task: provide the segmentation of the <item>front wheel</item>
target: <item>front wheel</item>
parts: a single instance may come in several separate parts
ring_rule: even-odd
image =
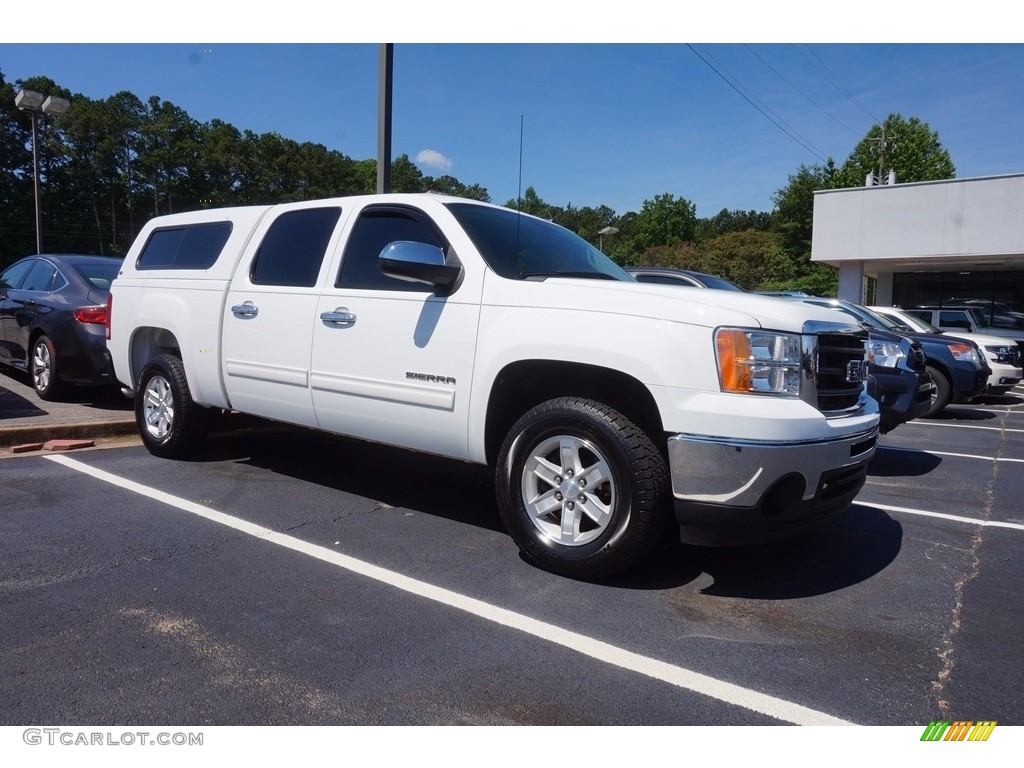
[[[952,388],[949,380],[942,372],[930,366],[927,366],[927,371],[934,383],[935,387],[931,399],[931,404],[929,408],[922,416],[924,418],[931,418],[938,415],[949,403],[951,399],[951,392]]]
[[[208,426],[208,411],[195,403],[191,397],[181,359],[169,354],[162,354],[148,363],[142,374],[136,396],[135,409],[136,420],[143,442],[152,454],[166,458],[177,458],[185,456],[205,437]]]
[[[527,412],[510,431],[498,457],[496,477],[500,515],[527,560],[547,570],[575,578],[602,579],[633,566],[650,552],[664,531],[666,521],[667,471],[664,459],[647,435],[626,417],[603,404],[591,400],[567,397],[548,401]]]

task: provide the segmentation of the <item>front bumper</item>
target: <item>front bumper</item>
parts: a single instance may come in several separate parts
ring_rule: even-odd
[[[923,415],[931,407],[931,399],[935,386],[926,370],[916,371],[908,368],[890,369],[872,366],[867,389],[869,395],[879,402],[880,431],[884,434],[901,424]]]
[[[731,440],[718,437],[680,434],[667,438],[676,519],[684,541],[695,544],[728,545],[750,544],[786,537],[831,521],[843,512],[865,483],[867,464],[874,454],[879,429],[875,428],[842,437],[818,440],[782,441]]]
[[[958,368],[953,371],[953,390],[952,402],[957,403],[969,402],[973,398],[984,394],[988,386],[991,369],[987,364],[982,368]]]
[[[989,365],[992,372],[988,380],[987,392],[1003,392],[1007,391],[1020,382],[1024,376],[1024,372],[1021,368],[996,362],[990,360]]]

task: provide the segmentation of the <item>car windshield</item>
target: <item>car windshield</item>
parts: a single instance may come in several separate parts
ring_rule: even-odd
[[[923,319],[907,313],[897,312],[878,312],[878,314],[888,317],[900,324],[913,331],[924,333],[940,333],[939,329]]]
[[[985,311],[975,308],[967,308],[966,311],[971,317],[973,324],[978,327],[983,327],[989,325],[990,317],[986,315]]]
[[[633,278],[587,241],[565,228],[509,209],[465,203],[449,203],[445,204],[464,229],[490,268],[503,277],[511,279],[558,276],[619,280],[633,282]]]
[[[814,300],[804,300],[808,303],[839,310],[854,317],[863,324],[883,330],[898,332],[901,325],[863,306],[847,302],[824,299]]]

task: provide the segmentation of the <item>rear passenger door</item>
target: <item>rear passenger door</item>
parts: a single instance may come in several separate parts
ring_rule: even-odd
[[[439,293],[430,285],[393,278],[381,273],[378,256],[385,245],[395,241],[419,241],[441,248],[448,264],[459,263],[454,248],[430,217],[415,207],[382,204],[365,206],[346,233],[340,269],[332,277],[319,302],[314,323],[311,375],[313,401],[321,427],[335,432],[454,457],[466,457],[469,396],[479,312],[481,274],[464,274],[453,291]]]
[[[232,280],[224,309],[222,358],[225,386],[231,406],[244,412],[305,426],[317,426],[309,385],[312,332],[326,255],[335,248],[342,208],[319,202],[284,206],[260,225]]]

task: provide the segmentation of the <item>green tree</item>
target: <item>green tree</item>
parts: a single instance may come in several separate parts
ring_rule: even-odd
[[[798,270],[784,250],[778,233],[750,229],[740,232],[728,232],[712,239],[696,248],[699,255],[698,270],[728,279],[743,288],[753,290],[790,281],[798,276]]]
[[[505,203],[505,207],[535,216],[548,219],[552,217],[552,206],[542,200],[533,186],[528,186],[520,199],[511,199]]]
[[[436,178],[427,176],[423,177],[422,183],[425,190],[442,194],[476,200],[483,202],[490,202],[490,197],[487,189],[477,184],[467,186],[451,175],[444,175]]]
[[[772,219],[770,212],[748,211],[723,209],[713,217],[698,220],[695,233],[695,238],[698,243],[707,241],[717,236],[731,232],[741,232],[751,229],[763,231],[771,229]]]
[[[777,191],[773,197],[775,207],[773,213],[773,229],[781,235],[783,248],[794,258],[810,258],[814,200],[814,191],[831,188],[835,175],[835,166],[830,158],[825,165],[801,165],[795,173],[789,176],[787,186]]]
[[[426,191],[423,182],[423,174],[405,153],[392,161],[391,178],[391,191],[398,193],[418,193]]]
[[[891,171],[895,171],[897,182],[905,183],[955,178],[956,170],[950,154],[940,143],[938,133],[917,117],[906,119],[898,113],[891,113],[883,123],[874,125],[857,145],[835,175],[833,188],[862,186],[868,174],[873,172],[878,176],[884,177]]]
[[[641,251],[657,246],[670,246],[693,241],[696,228],[696,211],[695,204],[684,198],[665,193],[643,201],[642,208],[638,213],[632,238],[634,250]]]

